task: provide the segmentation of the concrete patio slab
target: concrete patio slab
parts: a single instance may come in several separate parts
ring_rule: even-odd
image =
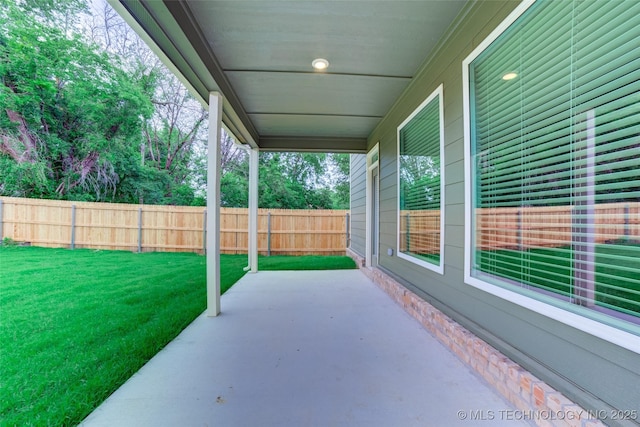
[[[515,410],[358,270],[339,271],[267,272],[246,275],[222,297],[222,314],[215,318],[201,316],[90,415],[81,425],[86,427],[113,426],[415,426],[529,425],[523,421],[513,419]]]

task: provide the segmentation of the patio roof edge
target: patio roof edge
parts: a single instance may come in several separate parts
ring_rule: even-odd
[[[324,152],[347,153],[367,153],[367,138],[350,138],[306,137],[284,136],[262,136],[259,141],[260,149],[264,151],[279,151],[308,152]]]

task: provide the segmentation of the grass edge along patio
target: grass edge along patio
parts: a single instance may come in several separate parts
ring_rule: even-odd
[[[136,253],[116,251],[8,246],[0,246],[0,263],[2,267],[0,278],[0,371],[4,380],[0,395],[0,415],[6,425],[76,425],[205,310],[205,257],[191,253]],[[346,256],[273,256],[259,258],[262,270],[311,270],[356,268],[354,262]],[[221,255],[223,293],[245,274],[247,255]]]

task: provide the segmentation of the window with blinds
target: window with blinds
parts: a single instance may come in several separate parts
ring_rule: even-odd
[[[495,285],[526,288],[562,301],[560,305],[580,314],[602,319],[601,313],[638,324],[640,316],[640,1],[537,1],[529,7],[491,43],[473,58],[468,58],[468,98],[471,201],[470,272],[472,277]]]
[[[398,127],[398,204],[398,256],[440,273],[443,274],[443,208],[443,181],[441,177],[441,166],[443,162],[443,131],[442,84]]]

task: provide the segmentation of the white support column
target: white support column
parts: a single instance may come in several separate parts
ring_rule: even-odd
[[[248,203],[249,221],[248,227],[249,239],[248,255],[249,261],[250,272],[257,273],[258,269],[258,184],[258,167],[259,153],[258,149],[251,149],[249,152],[250,159],[249,168],[249,199]]]
[[[221,291],[220,282],[220,167],[220,141],[221,137],[223,97],[219,92],[210,92],[209,97],[209,118],[207,184],[207,216],[206,269],[207,293],[207,315],[211,317],[220,315],[220,295]]]

